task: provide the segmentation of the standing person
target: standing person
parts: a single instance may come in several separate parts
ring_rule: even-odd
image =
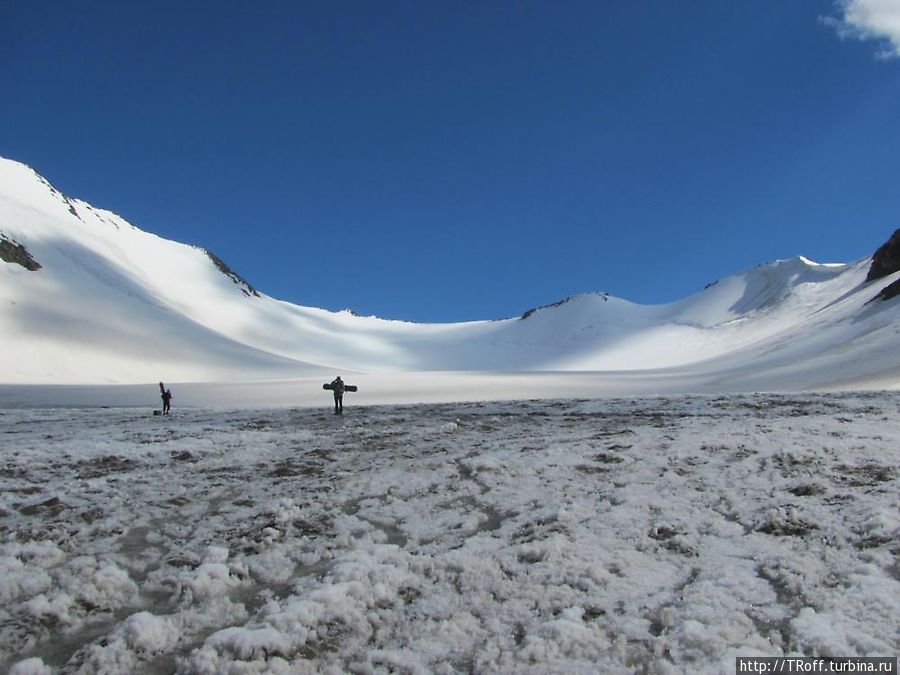
[[[162,403],[162,415],[168,415],[170,411],[170,405],[172,397],[172,394],[170,390],[165,388],[163,383],[161,381],[159,384],[160,388]]]
[[[342,403],[345,386],[343,381],[339,375],[331,383],[331,388],[333,392],[335,405],[335,415],[342,415]]]

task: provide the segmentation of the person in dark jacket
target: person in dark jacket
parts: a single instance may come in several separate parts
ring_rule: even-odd
[[[172,393],[169,389],[165,389],[161,395],[163,406],[162,411],[164,415],[168,415],[170,412],[170,405],[172,397]]]
[[[335,415],[342,415],[343,406],[342,403],[345,385],[340,376],[338,376],[331,382],[331,386],[333,393],[335,405]]]

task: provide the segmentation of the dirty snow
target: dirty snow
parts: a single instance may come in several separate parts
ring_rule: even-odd
[[[0,669],[15,673],[227,673],[690,672],[733,673],[735,655],[895,655],[900,649],[900,420],[900,394],[872,392],[863,394],[713,395],[623,399],[353,407],[341,418],[316,409],[179,409],[171,418],[151,417],[140,408],[0,409]]]

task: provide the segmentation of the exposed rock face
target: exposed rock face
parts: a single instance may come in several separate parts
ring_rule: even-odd
[[[520,320],[525,320],[529,318],[533,315],[540,310],[549,308],[558,307],[572,300],[572,297],[568,297],[555,303],[539,306],[528,310],[521,315]]]
[[[900,280],[899,280],[892,283],[880,291],[873,299],[884,300],[888,300],[900,295]]]
[[[529,318],[539,311],[550,308],[559,307],[574,300],[580,296],[570,296],[557,302],[536,307],[528,310],[520,316],[520,320],[525,320]],[[595,292],[585,295],[592,295],[600,297],[606,302],[609,298],[609,294],[605,292]]]
[[[42,267],[31,255],[24,246],[14,240],[10,240],[0,232],[0,259],[8,263],[13,263],[18,264],[30,271],[37,271]]]
[[[900,270],[900,228],[891,235],[890,239],[877,250],[873,256],[872,263],[866,281],[872,281],[882,278]]]
[[[866,281],[873,281],[882,278],[900,270],[900,228],[891,235],[888,241],[879,248],[873,256],[872,264],[869,270]],[[900,279],[885,287],[873,300],[888,300],[900,295]]]
[[[226,263],[213,253],[204,249],[205,252],[217,269],[230,278],[236,284],[240,287],[242,292],[248,296],[260,297],[259,294],[253,286],[229,267]]]

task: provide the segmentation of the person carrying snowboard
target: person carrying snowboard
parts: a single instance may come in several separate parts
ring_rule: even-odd
[[[343,407],[342,403],[345,386],[343,381],[339,375],[331,383],[331,388],[333,392],[335,407],[335,415],[341,415]]]
[[[161,381],[159,384],[160,388],[162,403],[162,414],[167,416],[170,412],[170,405],[172,397],[172,393],[169,389],[165,389],[164,385]]]

